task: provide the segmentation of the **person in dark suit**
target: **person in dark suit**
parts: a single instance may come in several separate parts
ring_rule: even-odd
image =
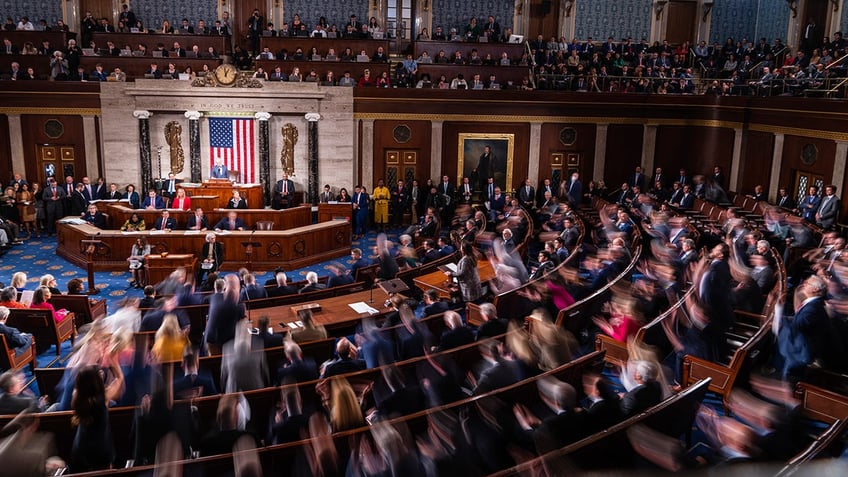
[[[235,326],[245,317],[245,308],[238,300],[240,293],[239,279],[234,275],[227,275],[225,279],[218,280],[215,284],[215,293],[211,295],[208,318],[204,335],[205,343],[211,355],[220,354],[224,344],[232,340],[235,336]]]
[[[351,266],[351,273],[355,278],[358,269],[372,265],[373,262],[368,258],[363,257],[361,249],[357,248],[353,248],[351,251],[351,258],[353,262]]]
[[[141,309],[155,308],[156,304],[156,294],[155,287],[151,285],[146,285],[143,290],[143,298],[139,302],[138,308]]]
[[[631,188],[637,186],[644,190],[645,188],[645,180],[646,180],[645,176],[642,172],[641,166],[636,166],[633,172],[628,180],[628,184]]]
[[[723,189],[725,189],[726,185],[724,176],[722,172],[722,168],[719,166],[715,166],[712,176],[712,179],[714,183]],[[768,76],[768,68],[764,68],[766,75],[763,77]],[[762,80],[765,84],[770,78]]]
[[[435,261],[441,258],[440,252],[436,249],[436,245],[433,240],[428,238],[424,241],[423,246],[424,252],[421,258],[421,262],[422,264]]]
[[[448,311],[449,307],[448,303],[440,299],[437,291],[433,289],[428,289],[424,294],[423,298],[424,306],[422,317],[427,317],[439,314]]]
[[[824,191],[825,193],[818,210],[815,215],[816,223],[825,230],[831,229],[835,224],[841,207],[840,200],[835,195],[836,189],[836,185],[826,185]]]
[[[99,228],[104,229],[106,228],[106,220],[104,214],[98,211],[97,206],[91,203],[88,207],[87,212],[82,216],[83,220]]]
[[[231,231],[240,230],[245,230],[246,226],[243,220],[237,216],[237,211],[236,213],[234,210],[229,212],[227,217],[221,219],[214,227],[216,231],[227,230]]]
[[[444,206],[442,209],[442,223],[449,223],[454,211],[456,200],[456,188],[450,181],[448,175],[443,175],[442,180],[437,187],[437,192],[442,199]]]
[[[621,188],[609,194],[609,199],[613,202],[619,205],[624,206],[628,206],[630,201],[633,197],[633,193],[629,184],[628,182],[622,183]]]
[[[794,210],[796,205],[794,200],[788,193],[786,188],[782,187],[779,190],[776,205],[785,209]]]
[[[555,265],[551,258],[550,252],[546,250],[539,251],[538,258],[539,264],[532,274],[530,278],[531,280],[535,280],[543,276],[555,268]]]
[[[452,349],[475,342],[475,337],[471,329],[464,325],[461,318],[457,312],[449,311],[444,314],[444,319],[447,329],[442,332],[439,343],[438,349],[441,351]]]
[[[148,197],[145,198],[141,205],[141,208],[148,209],[164,209],[165,205],[164,201],[161,196],[158,195],[155,190],[150,190],[148,193]]]
[[[560,196],[567,200],[571,204],[572,208],[578,207],[582,200],[582,184],[579,178],[579,173],[575,171],[572,173],[569,181],[563,185],[563,190],[560,191]]]
[[[162,196],[172,201],[176,195],[177,185],[183,181],[179,179],[176,179],[175,174],[172,172],[168,174],[168,179],[162,183],[162,187],[160,192]]]
[[[638,385],[632,389],[621,397],[620,410],[623,418],[625,419],[641,412],[661,402],[662,398],[662,392],[661,385],[657,380],[659,371],[655,363],[645,361],[640,361],[635,364],[633,372],[633,379]]]
[[[272,205],[274,209],[278,210],[288,208],[292,206],[295,190],[295,185],[293,181],[289,179],[287,174],[283,173],[281,179],[277,181],[274,187]]]
[[[82,183],[78,183],[72,193],[70,200],[70,208],[69,215],[80,216],[86,211],[87,207],[87,202],[83,194],[84,188]]]
[[[218,158],[215,161],[214,165],[211,169],[210,173],[210,177],[214,179],[229,179],[229,171],[226,165],[224,164],[222,159]]]
[[[692,193],[689,185],[683,186],[683,195],[678,206],[682,209],[693,209],[695,202],[695,194]]]
[[[564,246],[568,247],[572,247],[576,245],[579,238],[580,232],[578,228],[574,224],[574,220],[570,217],[564,217],[563,220],[563,229],[559,236],[563,239]]]
[[[256,277],[251,273],[244,274],[244,285],[241,291],[241,300],[244,301],[265,298],[267,297],[267,292],[264,286],[256,283]]]
[[[481,395],[493,390],[502,388],[518,382],[521,376],[519,364],[510,356],[503,355],[499,343],[493,340],[489,340],[481,343],[481,353],[485,361],[491,365],[481,373],[473,392],[474,395]]]
[[[535,189],[531,184],[530,178],[524,180],[524,185],[520,187],[517,194],[518,200],[520,205],[527,209],[528,211],[532,211],[535,207],[536,194]]]
[[[553,414],[541,420],[532,415],[528,409],[522,405],[516,406],[513,412],[520,426],[525,432],[525,439],[531,438],[533,446],[542,454],[565,446],[578,440],[586,435],[585,415],[575,411],[577,393],[573,386],[550,377],[538,382],[539,394],[543,402]]]
[[[477,174],[480,190],[485,190],[487,179],[494,176],[494,169],[493,171],[495,157],[489,145],[484,146],[484,151],[480,156],[478,162],[477,167],[473,169],[473,173]],[[442,193],[441,189],[439,192]]]
[[[183,356],[182,363],[182,367],[185,374],[181,377],[175,377],[173,391],[175,398],[182,399],[217,395],[218,391],[212,378],[206,373],[198,373],[198,356],[194,353],[189,353]]]
[[[496,185],[495,189],[494,194],[490,201],[489,206],[489,218],[491,222],[495,223],[499,217],[503,214],[504,208],[506,204],[505,200],[505,196],[502,192],[500,187]]]
[[[125,188],[125,192],[122,198],[128,200],[128,206],[133,209],[141,209],[141,203],[139,194],[135,190],[135,185],[130,184]]]
[[[841,346],[832,341],[833,333],[828,315],[825,309],[824,297],[827,291],[827,283],[817,276],[813,275],[803,282],[795,298],[803,300],[793,318],[776,316],[780,321],[776,324],[778,328],[778,352],[775,358],[775,368],[779,370],[784,378],[791,376],[800,376],[807,366],[817,361],[827,370],[828,345]]]
[[[821,203],[821,199],[818,194],[818,188],[815,186],[810,186],[808,195],[804,197],[802,201],[798,205],[802,218],[812,223],[816,223],[816,218],[815,216]]]
[[[261,316],[257,322],[256,334],[252,336],[254,345],[259,344],[261,348],[254,346],[254,348],[263,349],[275,348],[283,346],[284,338],[282,334],[277,334],[273,332],[273,327],[271,327],[269,318],[266,316]]]
[[[367,230],[368,211],[369,203],[369,196],[363,189],[361,185],[357,185],[354,190],[354,193],[352,197],[352,204],[354,212],[354,239],[363,237]]]
[[[313,271],[309,271],[306,275],[307,284],[299,290],[299,294],[307,293],[313,291],[321,290],[326,288],[326,285],[318,283],[318,277],[317,273]]]
[[[206,217],[202,208],[198,207],[193,214],[188,217],[187,221],[186,230],[197,230],[204,231],[208,229],[209,227],[208,221]]]
[[[176,229],[176,220],[170,216],[169,210],[163,210],[161,216],[156,219],[154,227],[154,230],[166,230],[168,231]]]
[[[409,189],[404,184],[403,180],[398,180],[396,186],[390,190],[391,197],[390,200],[392,224],[397,227],[401,226],[403,222],[403,216],[409,207],[410,202]]]
[[[18,370],[8,370],[0,376],[0,391],[3,391],[0,395],[0,414],[7,415],[16,414],[27,409],[38,409],[38,403],[35,398],[22,395],[26,388],[26,380],[22,372]]]
[[[330,276],[327,282],[327,288],[331,288],[353,283],[354,283],[354,276],[339,263],[329,264]]]
[[[6,307],[0,306],[0,334],[5,336],[8,346],[15,350],[15,351],[18,356],[30,348],[32,341],[31,334],[27,333],[21,333],[18,329],[5,325],[9,315],[9,309]]]
[[[297,294],[297,288],[293,286],[287,285],[287,277],[285,272],[277,272],[275,275],[275,282],[276,286],[273,287],[268,290],[268,297],[274,297],[283,296]]]
[[[55,178],[51,178],[48,186],[42,194],[43,200],[45,204],[46,216],[46,227],[48,235],[56,233],[55,222],[63,216],[63,203],[66,196],[64,188],[58,186]]]
[[[282,392],[284,407],[271,414],[270,430],[266,442],[272,445],[282,444],[301,440],[302,436],[308,433],[308,415],[303,414],[300,392],[296,386],[288,387]]]
[[[479,312],[480,318],[484,322],[478,327],[476,337],[477,341],[482,341],[488,338],[499,336],[507,332],[508,324],[507,320],[498,318],[496,309],[492,303],[483,303],[480,307]]]
[[[733,323],[733,316],[732,305],[728,299],[731,295],[731,277],[728,263],[729,255],[729,248],[727,244],[721,243],[712,248],[710,255],[711,262],[707,271],[701,279],[700,287],[701,302],[709,319],[709,323],[703,330],[702,334],[714,356],[723,356],[726,345],[724,331]]]
[[[96,183],[91,186],[92,194],[92,200],[101,200],[106,199],[110,189],[110,186],[106,184],[104,179],[101,177],[97,179]]]
[[[364,360],[358,359],[356,355],[355,347],[350,342],[347,338],[341,338],[338,343],[336,349],[337,358],[325,365],[321,377],[323,379],[338,375],[364,370],[366,366]]]
[[[608,428],[614,425],[621,420],[620,405],[620,399],[617,394],[613,392],[610,383],[596,374],[585,374],[583,381],[584,392],[588,399],[588,406],[585,406],[586,415],[587,433],[592,432],[599,432]]]
[[[284,353],[287,361],[277,369],[276,378],[277,385],[290,382],[303,382],[315,380],[319,377],[318,367],[312,358],[303,356],[302,351],[299,345],[289,339],[285,343]]]

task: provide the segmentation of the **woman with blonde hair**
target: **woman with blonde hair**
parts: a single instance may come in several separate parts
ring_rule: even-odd
[[[10,286],[15,288],[19,292],[25,291],[27,280],[28,280],[27,276],[25,272],[17,272],[12,275]]]
[[[162,324],[156,333],[154,344],[152,350],[152,355],[160,362],[170,362],[181,361],[188,340],[182,331],[177,320],[176,315],[172,313],[168,313],[164,317]]]
[[[334,432],[339,432],[364,426],[365,422],[357,397],[348,381],[344,378],[336,377],[331,382],[330,417],[330,422]]]
[[[39,286],[43,287],[47,287],[51,293],[51,294],[56,295],[60,295],[63,293],[58,289],[56,280],[54,276],[50,274],[44,274],[40,279],[40,284]]]

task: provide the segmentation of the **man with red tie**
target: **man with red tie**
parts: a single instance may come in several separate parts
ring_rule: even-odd
[[[277,181],[274,188],[272,207],[277,210],[288,208],[292,205],[293,197],[295,190],[295,186],[293,181],[289,179],[286,173],[283,173],[281,180]]]
[[[64,187],[58,185],[55,179],[51,177],[47,189],[43,192],[43,196],[45,204],[47,219],[46,227],[48,235],[52,235],[56,233],[55,224],[56,220],[62,218],[64,214],[64,200],[67,196],[66,192]]]
[[[154,228],[155,230],[170,231],[176,229],[176,223],[175,219],[170,217],[168,210],[163,210],[162,215],[156,220]]]
[[[221,219],[215,226],[216,231],[226,230],[233,231],[241,231],[245,230],[245,224],[242,219],[238,218],[236,211],[230,211],[227,217]]]

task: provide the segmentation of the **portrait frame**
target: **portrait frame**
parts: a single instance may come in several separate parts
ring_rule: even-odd
[[[479,158],[483,152],[486,145],[490,146],[494,159],[492,163],[492,168],[494,172],[495,184],[501,186],[505,192],[513,189],[513,169],[515,138],[515,134],[509,133],[459,133],[458,138],[457,184],[461,184],[463,177],[470,177],[473,184],[480,179],[474,171],[478,164]]]

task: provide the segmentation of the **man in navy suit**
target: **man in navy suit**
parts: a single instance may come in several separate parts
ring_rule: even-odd
[[[803,201],[799,205],[802,217],[809,222],[814,223],[816,222],[816,214],[821,203],[821,199],[818,195],[818,190],[816,186],[810,186],[808,195],[804,197]]]
[[[730,250],[726,243],[720,243],[713,248],[710,254],[711,262],[707,271],[702,278],[700,286],[700,294],[709,322],[702,332],[703,336],[714,356],[723,356],[726,344],[723,332],[733,323],[733,311],[731,302],[728,298],[731,294],[731,277],[728,263]]]
[[[440,299],[436,290],[432,289],[428,289],[423,296],[423,300],[425,305],[422,317],[429,317],[449,310],[449,306],[448,303]]]
[[[168,231],[176,229],[176,222],[174,218],[171,218],[168,210],[163,210],[161,216],[155,220],[154,230],[166,230]]]
[[[352,200],[352,204],[354,211],[355,225],[354,232],[354,238],[362,238],[366,232],[367,228],[368,210],[369,198],[368,194],[364,192],[361,185],[356,185]]]
[[[246,226],[242,219],[240,219],[235,211],[230,211],[227,217],[221,219],[215,226],[215,230],[219,231],[222,230],[236,231],[237,230],[245,230]]]
[[[570,181],[568,183],[563,195],[567,198],[573,208],[576,208],[580,203],[582,199],[582,185],[579,179],[579,173],[575,171],[572,173]]]
[[[194,397],[211,396],[219,393],[213,381],[208,374],[198,374],[198,360],[197,355],[193,353],[189,353],[183,357],[182,366],[185,373],[183,377],[175,378],[173,389],[175,397],[182,399]]]
[[[142,209],[165,209],[165,204],[161,196],[158,196],[155,190],[150,190],[147,197],[142,203]]]
[[[631,188],[637,186],[641,187],[639,188],[644,190],[645,176],[642,172],[641,166],[636,166],[633,173],[628,181],[628,184]]]
[[[835,196],[836,186],[832,185],[827,185],[824,190],[825,192],[824,196],[821,200],[820,206],[815,216],[817,224],[825,230],[832,228],[836,221],[840,208],[840,200]]]
[[[223,164],[223,159],[216,159],[213,167],[210,174],[211,178],[216,179],[229,179],[229,172],[227,166]]]
[[[827,290],[827,284],[819,277],[814,275],[807,279],[800,287],[798,299],[802,300],[800,307],[791,320],[784,317],[775,316],[780,321],[774,325],[778,330],[778,351],[776,367],[785,376],[802,372],[806,366],[824,358],[832,334],[828,316],[825,309],[824,296]]]
[[[17,355],[21,354],[31,347],[31,335],[27,333],[21,333],[18,329],[5,325],[10,312],[7,307],[0,307],[0,332],[6,339],[7,344],[14,349]]]
[[[505,205],[505,197],[502,193],[500,186],[495,186],[494,190],[494,194],[490,201],[489,208],[489,213],[490,221],[494,223],[503,212]]]
[[[354,279],[353,275],[346,270],[340,263],[334,263],[330,265],[329,264],[330,276],[327,283],[327,288],[331,288],[353,283]]]
[[[371,260],[363,257],[361,249],[357,248],[353,248],[351,251],[351,257],[354,261],[351,267],[351,274],[355,276],[358,269],[372,265]]]
[[[278,272],[275,276],[275,280],[276,286],[268,290],[268,297],[276,297],[280,296],[293,295],[299,293],[296,287],[287,284],[287,277],[285,272]]]
[[[695,195],[691,192],[689,184],[683,187],[683,196],[680,201],[679,207],[682,209],[690,209],[694,207],[695,199]]]
[[[209,227],[208,221],[206,217],[202,208],[198,207],[193,215],[189,216],[187,220],[187,230],[197,230],[204,231],[208,229]]]
[[[292,205],[295,189],[295,185],[293,181],[289,179],[286,173],[283,173],[281,180],[277,181],[274,188],[273,204],[272,205],[274,209],[278,210],[290,207]]]

